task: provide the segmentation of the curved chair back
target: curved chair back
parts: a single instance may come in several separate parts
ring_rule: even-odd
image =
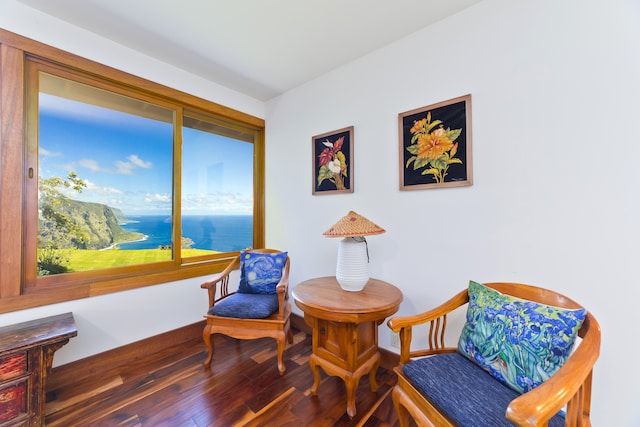
[[[590,426],[590,414],[592,375],[593,367],[599,356],[601,336],[600,327],[594,316],[588,311],[578,334],[581,339],[573,352],[559,370],[539,386],[528,392],[520,395],[509,403],[505,415],[508,420],[518,426],[547,426],[547,421],[566,406],[565,426]],[[389,327],[400,335],[400,366],[394,369],[398,377],[398,382],[393,391],[393,399],[402,427],[408,426],[409,414],[421,425],[455,426],[444,414],[413,386],[411,381],[404,375],[402,367],[414,359],[426,356],[457,352],[457,343],[448,346],[445,340],[445,332],[447,325],[447,315],[457,308],[467,304],[469,300],[467,288],[436,308],[416,315],[392,318],[388,322]],[[583,308],[579,303],[555,291],[524,284],[501,282],[493,282],[485,285],[507,295],[548,305],[570,309]],[[421,324],[428,324],[427,348],[411,348],[413,327]]]

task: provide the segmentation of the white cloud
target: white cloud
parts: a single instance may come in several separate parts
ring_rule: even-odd
[[[116,188],[108,186],[102,186],[94,183],[88,180],[84,180],[86,187],[85,191],[87,191],[102,194],[123,194],[123,192]]]
[[[39,148],[38,146],[38,153],[40,156],[47,157],[62,157],[62,153],[58,152],[53,152],[46,149],[40,146]]]
[[[151,194],[147,193],[145,196],[145,203],[170,203],[172,200],[170,195],[168,194]]]
[[[135,165],[129,162],[120,161],[116,161],[115,166],[116,164],[116,168],[115,173],[126,175],[133,175],[133,171],[135,167]]]
[[[131,155],[126,158],[130,161],[130,162],[136,166],[147,169],[152,167],[152,162],[150,162],[144,161],[134,154]]]
[[[93,172],[103,172],[114,173],[124,175],[134,175],[135,169],[138,168],[143,168],[148,169],[152,167],[152,162],[142,160],[139,156],[133,154],[127,157],[128,161],[118,160],[115,163],[113,169],[102,166],[98,161],[91,159],[83,159],[78,162],[78,165],[87,169]]]
[[[90,159],[83,159],[79,160],[78,165],[87,169],[88,169],[93,172],[104,171],[106,171],[106,169],[102,168],[97,161]]]
[[[211,194],[195,193],[187,194],[183,195],[182,208],[183,212],[196,213],[215,213],[238,214],[249,214],[253,212],[253,199],[252,195],[232,192],[219,192]]]

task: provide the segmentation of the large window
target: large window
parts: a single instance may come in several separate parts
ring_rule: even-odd
[[[30,138],[31,153],[37,153],[37,179],[30,183],[38,197],[37,227],[37,276],[44,276],[172,260],[173,169],[174,111],[165,108],[38,71],[38,114],[28,114],[28,120],[38,120],[33,127],[38,129],[37,137]]]
[[[263,144],[264,126],[262,121],[203,100],[64,53],[73,59],[73,67],[64,65],[55,49],[19,39],[25,46],[23,63],[1,80],[4,107],[11,88],[24,87],[23,108],[22,157],[6,160],[12,151],[4,149],[8,143],[2,133],[3,164],[22,171],[22,183],[2,181],[2,191],[22,188],[21,233],[12,232],[14,237],[20,237],[22,260],[19,273],[4,273],[4,277],[20,277],[20,284],[0,286],[0,297],[57,292],[51,302],[158,283],[215,272],[225,259],[243,248],[263,246]],[[18,126],[15,121],[7,122],[5,109],[1,125]],[[28,48],[33,44],[39,55],[29,55]],[[4,263],[0,268],[16,268]],[[1,216],[4,230],[6,216]]]

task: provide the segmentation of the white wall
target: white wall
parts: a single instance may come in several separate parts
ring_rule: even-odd
[[[0,28],[4,29],[115,68],[182,91],[258,117],[264,117],[264,103],[260,101],[184,71],[175,66],[156,60],[97,35],[26,6],[14,0],[0,0]]]
[[[204,280],[195,278],[166,284],[46,306],[0,315],[0,326],[67,312],[73,312],[79,334],[55,354],[54,367],[200,321],[207,308],[207,293],[198,286]],[[143,55],[18,3],[14,0],[0,0],[0,28],[10,31],[133,74],[198,96],[258,117],[264,117],[264,103]]]
[[[369,237],[372,276],[394,283],[405,293],[400,314],[412,314],[435,306],[466,286],[468,280],[524,282],[558,290],[588,307],[602,324],[602,352],[594,373],[593,418],[594,426],[640,426],[635,387],[640,381],[633,341],[637,315],[635,303],[640,295],[635,281],[640,231],[639,173],[640,143],[635,129],[640,111],[640,7],[637,1],[555,0],[485,0],[476,6],[287,93],[267,103],[267,241],[270,246],[288,249],[292,258],[291,283],[334,273],[338,241],[321,236],[323,231],[352,209],[387,229],[387,234]],[[398,113],[466,94],[472,94],[474,184],[470,187],[401,192],[398,188]],[[354,194],[311,196],[311,136],[351,125],[355,126]],[[380,345],[390,348],[387,327],[380,327]]]
[[[207,292],[198,286],[204,280],[190,279],[187,280],[78,300],[44,306],[0,315],[0,326],[9,325],[21,322],[69,312],[73,313],[78,332],[77,336],[71,339],[69,343],[56,352],[54,358],[54,366],[58,366],[194,323],[201,321],[207,310]]]

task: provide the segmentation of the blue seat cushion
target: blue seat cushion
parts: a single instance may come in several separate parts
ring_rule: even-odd
[[[208,314],[219,316],[237,318],[266,318],[279,309],[278,294],[250,294],[236,293],[218,302],[209,310]]]
[[[510,427],[514,425],[506,419],[505,415],[508,404],[520,394],[497,380],[488,373],[465,357],[457,353],[446,353],[420,359],[410,362],[403,367],[403,372],[420,393],[424,395],[440,412],[445,414],[460,427],[499,427],[504,426]],[[549,422],[548,426],[559,427],[564,426],[565,421],[563,413],[558,413]]]

